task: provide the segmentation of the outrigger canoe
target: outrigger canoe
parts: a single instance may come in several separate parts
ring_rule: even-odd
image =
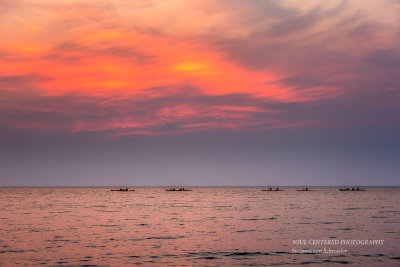
[[[297,191],[314,191],[316,190],[310,189],[297,189]]]
[[[126,189],[113,189],[111,190],[110,191],[127,192],[130,191],[136,191],[133,189],[128,189],[130,190]]]
[[[275,192],[286,191],[282,189],[280,189],[276,190],[278,189],[273,190],[267,189],[263,189],[260,191],[266,191]]]
[[[164,190],[168,191],[193,191],[190,189],[180,188],[178,189],[174,188],[171,188],[167,189]]]
[[[339,191],[367,191],[365,189],[353,188],[349,189],[351,188],[339,188]]]

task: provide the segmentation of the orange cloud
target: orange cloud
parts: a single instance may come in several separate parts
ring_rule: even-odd
[[[232,129],[275,127],[300,124],[277,119],[272,116],[279,113],[280,108],[268,108],[258,102],[284,104],[317,101],[321,99],[336,98],[348,91],[363,74],[351,71],[373,62],[382,63],[371,56],[361,60],[372,49],[370,44],[364,40],[371,36],[379,36],[374,44],[381,49],[393,46],[393,33],[397,28],[391,27],[378,33],[374,32],[360,22],[354,28],[345,23],[352,15],[343,6],[330,2],[313,12],[316,3],[310,2],[303,6],[291,1],[281,5],[277,3],[266,3],[268,10],[281,10],[260,18],[260,11],[256,5],[243,4],[239,9],[236,2],[226,4],[209,1],[152,1],[148,3],[122,0],[112,5],[106,1],[94,3],[83,0],[69,1],[44,1],[37,5],[17,4],[0,18],[1,25],[11,25],[0,29],[0,56],[0,76],[4,77],[1,90],[14,91],[45,98],[56,99],[73,95],[91,99],[103,103],[108,99],[129,102],[130,106],[111,104],[115,117],[90,121],[81,119],[69,123],[67,131],[122,129],[119,133],[160,131],[153,129],[167,124],[179,124],[180,129],[196,130],[217,128]],[[392,13],[382,20],[382,25],[388,25],[398,19]],[[102,108],[110,107],[99,104],[92,107],[102,117]],[[154,104],[155,112],[147,110],[144,104],[136,99],[143,100],[149,106]],[[57,105],[60,115],[70,116],[69,112]],[[373,18],[379,17],[369,8],[362,7]],[[240,96],[248,101],[245,105],[232,96]],[[251,18],[250,14],[257,15],[255,20],[242,20],[243,17]],[[385,59],[390,66],[397,66],[395,62]],[[39,79],[24,79],[20,77],[46,77]],[[224,102],[224,98],[234,100],[234,104]],[[130,109],[137,112],[124,116]],[[330,25],[340,25],[335,30]],[[355,4],[349,4],[353,11]],[[203,105],[199,99],[206,99]],[[383,5],[378,5],[380,13]],[[168,129],[172,132],[180,130]]]

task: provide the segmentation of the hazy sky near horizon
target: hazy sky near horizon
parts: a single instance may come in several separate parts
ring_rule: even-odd
[[[343,184],[376,185],[400,185],[400,0],[326,1],[196,0],[119,0],[115,1],[63,0],[0,0],[0,185],[292,185],[339,185]]]

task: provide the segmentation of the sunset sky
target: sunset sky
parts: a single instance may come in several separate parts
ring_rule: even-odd
[[[354,185],[400,185],[400,0],[307,1],[217,0],[117,0],[113,1],[65,0],[0,0],[0,185]]]

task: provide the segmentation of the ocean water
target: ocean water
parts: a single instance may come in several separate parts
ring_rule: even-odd
[[[285,191],[263,192],[260,187],[193,187],[191,192],[168,192],[162,187],[136,187],[134,192],[113,192],[104,187],[66,188],[34,188],[2,187],[0,191],[0,266],[129,266],[133,265],[152,266],[226,266],[323,265],[386,266],[400,266],[400,187],[367,187],[365,192],[342,192],[335,188],[325,187],[301,193],[294,188],[281,188]],[[382,244],[364,244],[371,240],[383,240]],[[343,240],[348,240],[350,244],[345,244]]]

